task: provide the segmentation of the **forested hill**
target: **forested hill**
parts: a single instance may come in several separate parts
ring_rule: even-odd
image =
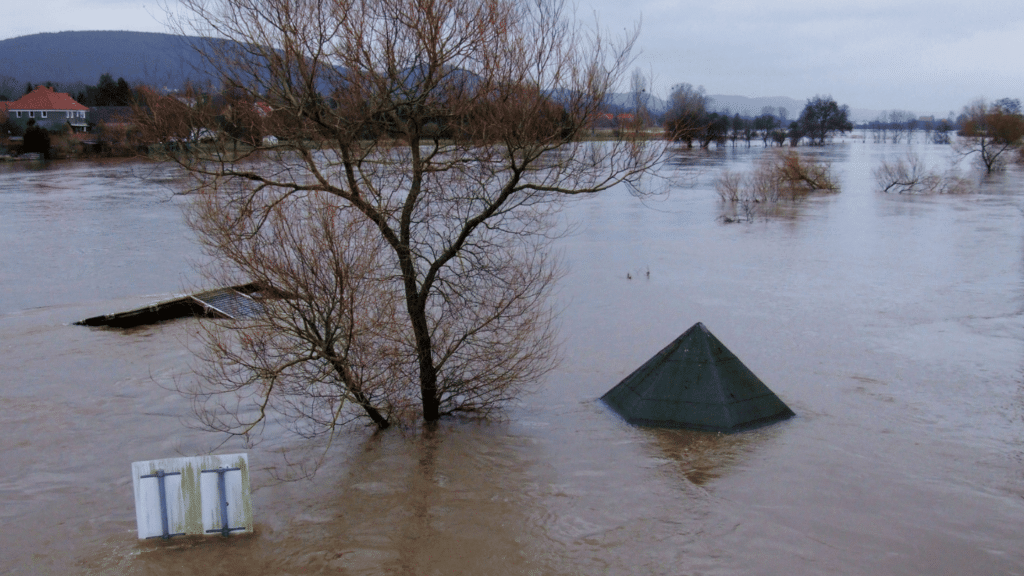
[[[0,89],[15,87],[13,97],[21,96],[26,83],[41,84],[47,82],[62,86],[79,83],[94,84],[102,74],[108,73],[114,78],[122,77],[131,84],[142,83],[156,87],[179,87],[188,79],[202,82],[201,61],[189,44],[190,39],[169,34],[120,31],[77,31],[73,32],[41,33],[13,38],[0,41]]]

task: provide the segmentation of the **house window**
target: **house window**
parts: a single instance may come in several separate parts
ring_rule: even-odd
[[[29,118],[34,118],[34,111],[29,111]]]
[[[20,111],[16,111],[16,116],[17,118],[21,118],[22,116],[22,112]]]
[[[41,116],[39,117],[43,118],[47,118],[47,112],[45,111],[41,111],[40,114]]]

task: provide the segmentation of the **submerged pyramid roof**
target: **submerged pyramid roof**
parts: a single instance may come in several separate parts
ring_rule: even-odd
[[[794,412],[787,406],[702,324],[698,322],[600,398],[632,424],[661,427],[684,428],[725,432],[733,432],[762,426],[793,416]]]

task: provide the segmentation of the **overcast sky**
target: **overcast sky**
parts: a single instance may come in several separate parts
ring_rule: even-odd
[[[620,0],[579,0],[578,16],[591,20],[595,11],[602,27],[615,31],[643,18],[638,65],[655,76],[654,93],[665,96],[673,84],[684,82],[704,86],[708,93],[749,96],[787,96],[801,100],[826,93],[852,108],[905,109],[920,114],[941,114],[956,111],[975,98],[1024,98],[1024,6],[1020,0],[988,0],[984,2],[936,0],[640,0],[630,3]],[[36,33],[69,30],[127,30],[164,32],[163,12],[157,3],[120,0],[39,0],[6,6],[0,19],[0,39]]]

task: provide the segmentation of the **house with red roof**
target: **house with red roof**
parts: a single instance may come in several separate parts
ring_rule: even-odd
[[[27,128],[29,120],[35,120],[36,125],[54,132],[63,130],[69,126],[74,132],[84,132],[87,128],[87,115],[89,108],[77,102],[66,93],[55,92],[52,88],[41,85],[17,100],[10,102],[0,102],[0,111],[5,111],[10,122],[18,125],[23,129]]]

